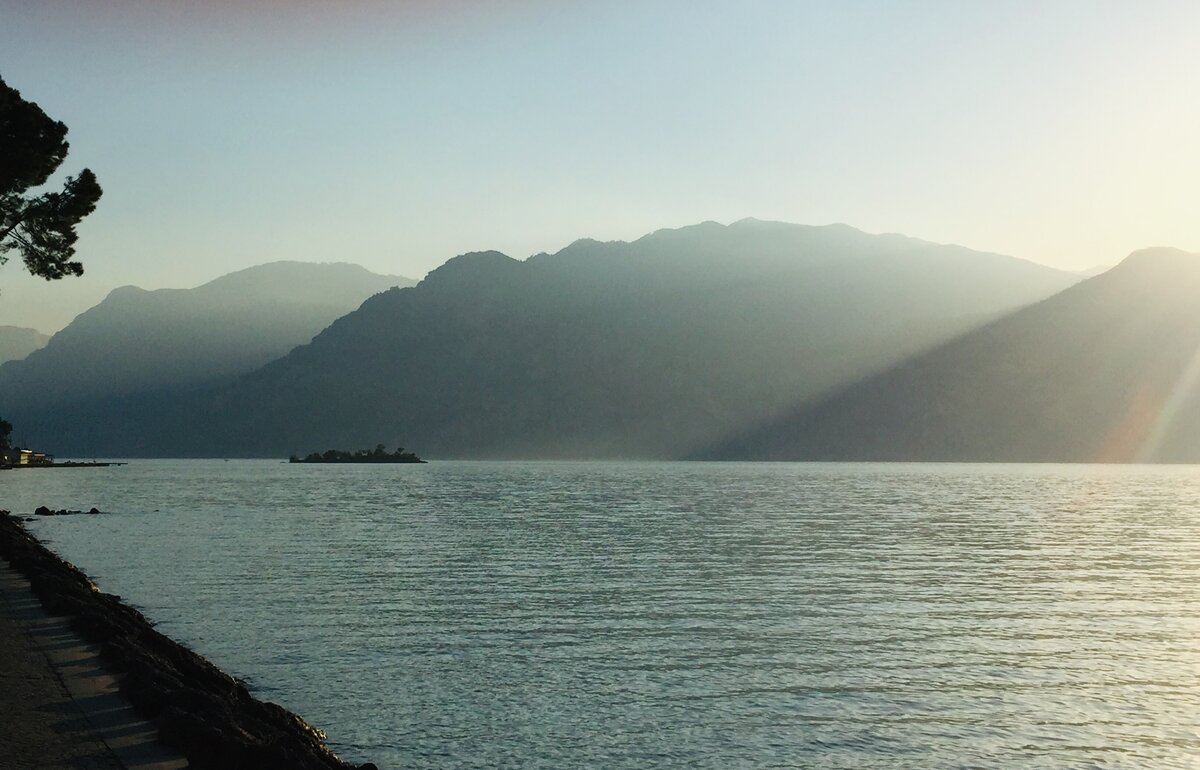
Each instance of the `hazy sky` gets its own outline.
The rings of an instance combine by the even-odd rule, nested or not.
[[[0,75],[71,129],[67,171],[90,166],[106,190],[99,207],[81,230],[85,278],[46,286],[25,277],[15,261],[0,269],[0,321],[54,330],[116,285],[192,286],[241,267],[273,260],[346,261],[417,278],[458,252],[494,248],[518,257],[561,248],[576,238],[629,239],[661,227],[750,216],[813,224],[836,222],[1005,253],[1071,269],[1116,262],[1133,249],[1158,244],[1200,251],[1200,2],[1063,2],[918,2],[619,2],[383,2],[0,0]]]

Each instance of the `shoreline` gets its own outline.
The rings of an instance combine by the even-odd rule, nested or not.
[[[0,560],[0,650],[0,714],[0,764],[11,770],[68,770],[84,767],[100,770],[185,770],[188,760],[159,741],[156,727],[138,715],[120,694],[117,680],[100,658],[100,648],[83,640],[66,619],[47,614],[26,579],[4,560]]]
[[[191,767],[296,770],[376,770],[374,763],[354,765],[339,758],[324,744],[324,734],[297,715],[276,704],[254,699],[243,683],[217,668],[208,660],[155,630],[140,612],[122,603],[119,597],[101,592],[88,576],[47,548],[23,526],[19,517],[0,510],[0,558],[23,576],[49,615],[64,617],[71,630],[98,648],[105,667],[111,670],[122,696],[142,718],[157,728],[158,741],[185,756]]]

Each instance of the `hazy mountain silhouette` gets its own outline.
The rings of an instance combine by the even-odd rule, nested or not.
[[[631,243],[581,240],[557,253],[518,261],[496,252],[471,253],[452,259],[416,286],[376,295],[305,345],[210,397],[187,402],[171,397],[110,405],[102,419],[121,413],[127,430],[105,427],[82,439],[78,426],[65,426],[56,438],[79,443],[79,451],[204,455],[286,455],[323,448],[398,443],[431,457],[671,457],[681,455],[810,395],[855,379],[1012,309],[1048,296],[1078,280],[1071,275],[1013,258],[891,235],[869,235],[846,226],[810,227],[748,220],[728,226],[711,223],[654,233]]]
[[[165,289],[150,291],[131,286],[115,289],[101,303],[83,313],[27,358],[0,366],[1,412],[27,436],[39,435],[37,412],[48,411],[69,423],[72,416],[100,398],[172,388],[192,388],[253,370],[311,338],[338,317],[354,309],[372,294],[412,282],[406,278],[376,275],[356,265],[277,262],[238,271],[192,289]]]
[[[1124,462],[1139,461],[1200,461],[1200,255],[1162,248],[1137,251],[1112,270],[847,388],[822,401],[720,443],[698,456],[735,459],[907,460]]]
[[[0,364],[9,361],[23,359],[34,351],[43,347],[51,337],[34,329],[14,326],[0,326]]]

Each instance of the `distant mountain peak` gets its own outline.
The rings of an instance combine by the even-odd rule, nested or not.
[[[50,336],[31,328],[12,326],[0,326],[0,363],[13,360],[19,360],[44,346],[49,339]]]
[[[1193,268],[1200,265],[1200,254],[1186,251],[1175,247],[1149,247],[1137,250],[1128,255],[1117,267],[1135,266],[1140,267],[1153,265],[1162,266],[1175,266],[1187,268]]]
[[[113,289],[106,295],[106,299],[124,297],[147,293],[151,291],[135,285],[130,284],[117,287]]]
[[[478,271],[492,272],[509,268],[521,262],[497,250],[482,251],[470,252],[459,255],[448,260],[440,266],[426,275],[425,282],[437,282],[449,278]]]
[[[687,237],[706,232],[713,232],[726,230],[727,226],[712,220],[707,220],[702,222],[673,228],[660,228],[637,239],[634,243],[657,240],[666,238]]]
[[[1123,281],[1130,285],[1137,283],[1148,286],[1169,282],[1190,281],[1200,275],[1200,254],[1190,252],[1172,247],[1149,247],[1134,251],[1117,264],[1108,270],[1099,272],[1090,277],[1090,281],[1101,281],[1106,282]]]
[[[1200,460],[1200,394],[1195,383],[1196,350],[1200,349],[1200,255],[1173,248],[1157,247],[1136,251],[1111,270],[814,400],[798,400],[795,407],[698,455],[734,459],[1026,462],[1195,462]]]
[[[202,285],[207,285],[214,282],[230,282],[254,275],[291,274],[307,272],[327,274],[333,272],[349,275],[379,275],[358,264],[342,261],[313,262],[296,260],[277,260],[240,269],[218,277]]]
[[[189,289],[176,288],[148,290],[134,286],[120,286],[52,337],[44,347],[0,366],[0,389],[12,395],[6,399],[5,408],[12,413],[55,401],[73,403],[104,396],[134,393],[162,387],[192,385],[247,372],[305,343],[339,317],[360,307],[364,300],[397,284],[412,285],[412,281],[396,276],[381,276],[349,263],[312,263],[280,261],[243,269]]]

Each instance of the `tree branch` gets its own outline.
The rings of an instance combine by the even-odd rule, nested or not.
[[[25,206],[12,224],[0,234],[0,243],[11,234],[23,221],[29,210],[29,206]]]

